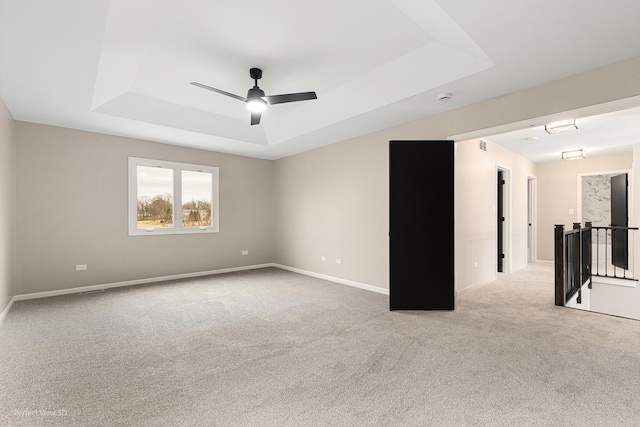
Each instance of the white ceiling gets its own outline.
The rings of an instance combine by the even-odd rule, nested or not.
[[[635,0],[612,0],[605,2],[541,0],[326,0],[321,2],[238,0],[0,0],[0,95],[16,120],[112,134],[204,149],[274,159],[460,107],[640,55],[639,1]],[[261,67],[264,73],[259,85],[268,95],[316,90],[318,100],[270,106],[263,116],[261,125],[250,127],[247,107],[236,100],[189,85],[192,80],[243,96],[253,83],[249,76],[250,67]],[[436,95],[445,92],[454,94],[449,101],[439,102]],[[517,147],[517,142],[496,137],[495,142]]]
[[[505,147],[512,151],[537,163],[557,161],[561,161],[563,151],[583,149],[587,158],[607,155],[624,154],[632,153],[633,145],[640,143],[640,106],[619,111],[574,119],[578,129],[551,134],[545,131],[543,126],[528,127],[511,132],[487,136],[489,140]]]

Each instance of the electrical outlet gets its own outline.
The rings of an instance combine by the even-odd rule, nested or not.
[[[248,255],[249,251],[247,250],[243,250],[242,253],[242,255]]]
[[[473,268],[476,269],[478,268],[478,262],[474,262],[473,264]]]
[[[87,266],[86,264],[82,264],[80,265],[76,265],[75,268],[76,271],[82,271],[87,270]]]
[[[336,263],[338,264],[342,264],[342,260],[340,258],[336,258]]]
[[[326,256],[321,256],[321,261],[326,262],[327,259]]]

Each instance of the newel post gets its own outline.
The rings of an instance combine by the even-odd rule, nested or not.
[[[554,254],[555,276],[555,305],[561,306],[565,306],[565,292],[564,279],[565,275],[564,268],[564,225],[560,225],[556,224],[554,231]]]

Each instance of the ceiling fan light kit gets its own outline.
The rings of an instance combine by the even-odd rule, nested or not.
[[[271,105],[285,103],[317,99],[316,92],[307,92],[266,96],[263,90],[258,87],[258,81],[262,76],[262,70],[258,68],[250,68],[250,76],[254,81],[254,87],[249,90],[246,98],[218,89],[196,82],[191,82],[192,85],[218,93],[245,102],[248,108],[251,112],[251,125],[256,125],[260,123],[261,115],[266,108],[267,104]]]
[[[252,112],[263,112],[266,108],[267,103],[262,98],[256,97],[258,98],[248,99],[247,102],[247,108]]]

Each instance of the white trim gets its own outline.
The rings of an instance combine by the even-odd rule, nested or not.
[[[492,279],[487,281],[486,281],[474,284],[456,292],[456,296],[461,296],[466,294],[470,292],[493,282],[497,280],[497,276]]]
[[[9,302],[0,315],[0,326],[1,326],[4,320],[7,315],[13,304],[16,299],[15,295]]]
[[[94,285],[63,289],[59,290],[16,295],[13,300],[18,301],[57,296],[78,293],[88,292],[113,288],[166,281],[227,273],[256,269],[276,266],[271,263],[222,269],[189,273],[180,274],[119,282]]]
[[[272,266],[285,270],[308,276],[317,278],[329,281],[370,291],[386,295],[389,295],[389,289],[379,287],[363,283],[317,273],[283,265],[274,263]]]
[[[134,157],[128,157],[128,236],[137,236],[192,234],[219,233],[219,168],[215,166],[201,165]],[[137,170],[138,166],[163,168],[173,172],[173,227],[141,229],[137,229]],[[211,174],[212,180],[211,206],[213,222],[211,226],[203,227],[183,227],[182,222],[182,175],[183,171],[197,171]]]
[[[531,224],[532,238],[531,255],[527,254],[527,263],[535,263],[537,259],[537,176],[533,175],[527,174],[527,186],[528,198],[530,198],[531,207]],[[529,227],[527,223],[527,233]],[[528,192],[531,191],[531,194]]]
[[[593,284],[611,285],[625,287],[635,288],[637,282],[633,280],[614,278],[610,277],[592,276],[591,280]]]
[[[581,286],[580,292],[576,292],[569,301],[565,302],[565,307],[575,309],[586,311],[591,311],[590,305],[591,299],[591,290],[588,286],[589,284],[589,280]],[[582,303],[578,304],[577,299],[580,294],[581,296],[581,302]]]
[[[300,274],[309,276],[382,294],[389,295],[388,289],[340,278],[317,273],[283,265],[274,263],[261,264],[189,273],[188,273],[118,282],[86,286],[49,291],[15,295],[10,303],[0,316],[0,321],[6,314],[14,301],[19,301],[88,292],[96,291],[120,287],[182,279],[227,273],[272,267],[278,268]]]

